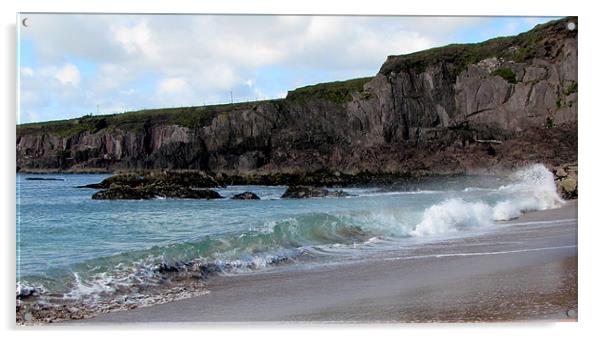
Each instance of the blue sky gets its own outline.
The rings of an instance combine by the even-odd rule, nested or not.
[[[399,17],[291,16],[211,16],[189,15],[106,15],[22,14],[20,21],[27,16],[27,27],[19,25],[18,54],[20,85],[20,114],[17,121],[23,123],[74,118],[90,113],[106,114],[147,108],[187,106],[229,102],[231,90],[235,101],[242,101],[283,97],[288,90],[315,83],[375,75],[388,55],[409,53],[451,43],[473,43],[499,36],[512,35],[529,30],[537,24],[556,19],[549,17]]]

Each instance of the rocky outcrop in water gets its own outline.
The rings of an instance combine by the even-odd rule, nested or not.
[[[305,186],[290,186],[284,193],[281,198],[288,199],[299,199],[321,197],[345,197],[350,195],[345,192],[340,190],[336,191],[329,191],[325,189],[313,187]]]
[[[99,183],[95,183],[82,186],[78,186],[78,188],[108,189],[112,184],[134,186],[154,184],[180,186],[198,188],[211,188],[223,186],[223,184],[213,175],[198,171],[143,171],[139,172],[123,173],[114,175],[105,179]]]
[[[244,193],[237,194],[232,197],[232,199],[237,200],[260,200],[259,196],[252,192],[242,192]]]
[[[100,191],[92,195],[92,199],[97,200],[143,200],[159,198],[193,199],[219,199],[223,198],[220,194],[215,191],[206,189],[198,190],[180,186],[170,185],[163,186],[155,185],[145,185],[132,188],[132,187],[125,185],[121,185],[113,184],[108,189]]]
[[[340,173],[445,174],[497,172],[536,162],[542,162],[552,167],[577,160],[577,30],[566,29],[568,21],[577,22],[577,18],[567,18],[538,26],[526,33],[513,37],[496,38],[480,44],[452,45],[401,56],[390,56],[374,77],[309,86],[289,92],[285,99],[225,105],[154,110],[99,117],[89,116],[63,122],[22,125],[17,130],[17,170],[105,171],[153,169],[193,169],[234,175],[327,171]]]
[[[100,200],[140,200],[160,198],[195,199],[218,199],[223,198],[220,194],[215,191],[207,189],[197,189],[200,187],[204,188],[219,186],[213,177],[204,173],[196,172],[158,172],[145,175],[134,173],[115,175],[104,180],[100,183],[81,186],[79,188],[85,188],[104,189],[93,194],[91,199]]]

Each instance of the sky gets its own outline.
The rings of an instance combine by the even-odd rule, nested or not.
[[[513,35],[529,30],[537,24],[556,19],[549,17],[476,17],[332,16],[156,15],[21,14],[18,23],[17,63],[19,75],[19,113],[16,122],[24,123],[74,118],[89,114],[109,114],[151,108],[190,106],[279,98],[286,96],[288,90],[312,84],[375,75],[388,55],[398,55],[453,43],[473,43],[499,36]]]

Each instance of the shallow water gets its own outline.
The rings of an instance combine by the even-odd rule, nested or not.
[[[414,186],[411,191],[390,191],[381,187],[344,188],[353,196],[345,198],[321,198],[297,200],[279,199],[287,187],[247,186],[232,186],[218,190],[226,199],[219,200],[194,200],[102,201],[90,199],[95,189],[83,189],[74,187],[99,182],[108,175],[58,174],[37,175],[21,174],[17,175],[17,290],[34,288],[39,296],[50,295],[56,300],[76,300],[91,304],[120,295],[148,292],[161,293],[160,287],[171,287],[184,277],[198,279],[210,271],[234,274],[267,269],[280,265],[316,264],[365,258],[379,252],[451,237],[465,237],[497,228],[495,221],[513,219],[525,211],[557,207],[562,202],[556,193],[552,175],[541,164],[518,172],[508,178],[453,178],[453,183],[429,184],[428,190]],[[227,198],[245,191],[252,191],[260,197],[259,201],[232,200]],[[58,181],[41,181],[25,180],[34,177],[65,179]]]

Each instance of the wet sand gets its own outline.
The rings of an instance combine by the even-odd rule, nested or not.
[[[577,320],[577,201],[571,201],[559,209],[529,213],[518,219],[506,223],[493,233],[458,239],[438,242],[414,248],[387,252],[376,258],[357,262],[295,270],[277,271],[227,277],[215,277],[208,281],[209,294],[159,305],[125,311],[103,314],[91,319],[62,323],[70,325],[165,322],[239,322],[260,321],[283,322],[299,321],[340,322],[459,322],[536,320],[553,321]]]

